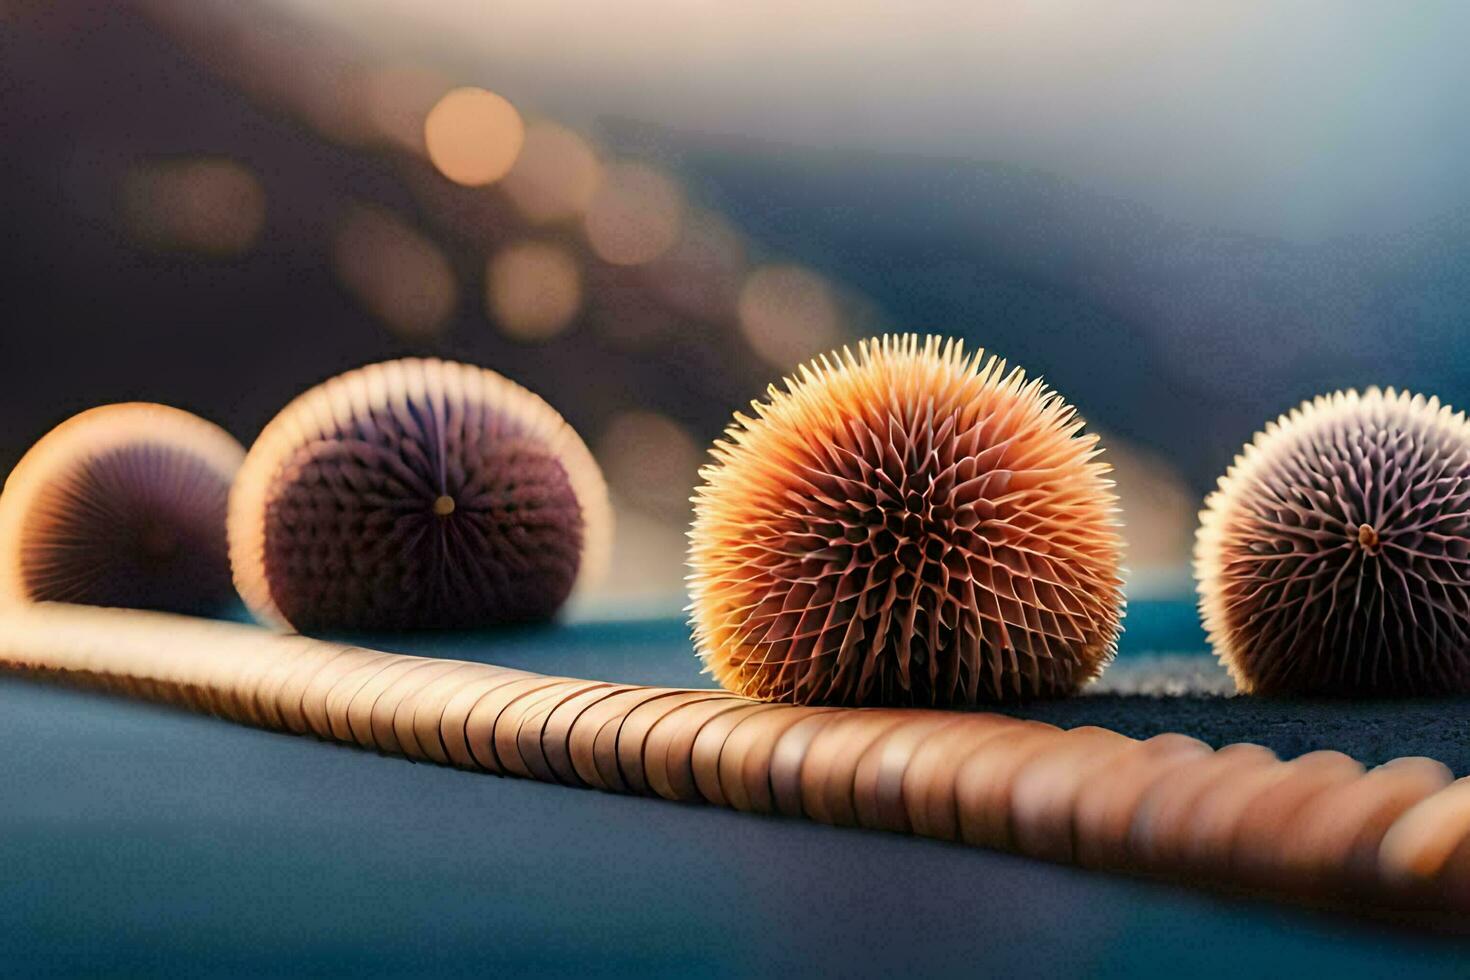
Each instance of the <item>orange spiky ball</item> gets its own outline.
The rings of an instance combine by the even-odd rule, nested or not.
[[[694,643],[710,674],[731,691],[770,700],[838,705],[955,705],[1069,693],[1098,674],[1115,653],[1123,606],[1116,500],[1094,437],[1059,395],[983,351],[966,353],[958,341],[911,335],[871,340],[808,364],[728,429],[696,494],[690,554]]]

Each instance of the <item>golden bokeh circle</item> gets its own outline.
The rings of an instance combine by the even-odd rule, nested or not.
[[[675,182],[654,168],[640,164],[620,164],[608,168],[605,177],[591,201],[584,222],[587,239],[594,252],[606,262],[616,265],[643,265],[665,253],[678,239],[684,211],[683,195]]]
[[[582,300],[581,272],[575,260],[564,247],[549,242],[523,241],[508,246],[492,255],[487,264],[486,287],[486,311],[506,333],[516,339],[531,342],[547,340],[564,330],[580,311]]]
[[[463,186],[481,186],[493,183],[506,175],[514,165],[523,145],[525,132],[520,114],[510,102],[493,92],[473,87],[461,87],[445,93],[428,113],[424,123],[425,144],[431,161],[444,177]]]

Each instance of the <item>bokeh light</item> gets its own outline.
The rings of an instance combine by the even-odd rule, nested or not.
[[[372,136],[381,142],[414,153],[425,153],[425,119],[449,86],[440,75],[426,68],[408,64],[394,64],[381,67],[364,74],[359,95],[366,124]]]
[[[542,121],[528,126],[520,155],[501,185],[521,214],[532,223],[543,224],[575,218],[587,211],[602,178],[602,168],[596,154],[588,143],[574,131],[550,122]]]
[[[365,70],[345,52],[313,52],[313,56],[296,58],[288,82],[296,110],[309,125],[327,138],[339,143],[352,146],[364,144],[372,136],[359,94]]]
[[[598,620],[678,616],[683,605],[687,521],[676,521],[658,518],[637,507],[626,504],[614,494],[612,504],[617,531],[607,573],[595,587],[573,598],[572,609],[582,607]]]
[[[749,344],[762,358],[780,370],[790,370],[813,356],[839,346],[841,333],[837,303],[831,288],[822,277],[802,267],[791,265],[770,265],[753,270],[741,290],[738,305],[740,327]]]
[[[682,522],[692,509],[689,499],[697,479],[701,456],[699,447],[688,431],[676,421],[659,413],[640,410],[629,410],[614,414],[597,440],[595,454],[603,470],[611,490],[617,498],[650,514]]]
[[[648,356],[659,356],[658,348],[688,331],[690,320],[676,311],[648,286],[644,276],[645,268],[592,263],[585,269],[588,317],[591,327],[612,346],[624,350],[637,350]]]
[[[1127,564],[1129,571],[1129,594],[1137,598],[1175,598],[1188,591],[1194,534],[1201,500],[1178,470],[1165,459],[1137,445],[1109,433],[1101,433],[1102,459],[1111,464],[1127,539]]]
[[[354,112],[355,100],[350,97],[354,50],[336,38],[315,37],[304,31],[274,30],[258,31],[239,29],[228,45],[222,45],[221,55],[232,65],[238,82],[252,97],[286,110],[329,139],[348,144],[356,143],[362,134]]]
[[[678,238],[684,209],[683,195],[677,185],[669,178],[653,168],[639,164],[619,164],[609,167],[592,199],[584,223],[588,241],[595,253],[606,262],[617,265],[639,265],[652,261],[670,248]]]
[[[692,507],[689,501],[702,458],[700,446],[686,428],[666,415],[651,411],[629,410],[614,414],[594,444],[594,451],[607,479],[618,528],[609,571],[597,593],[598,611],[617,610],[646,615],[676,613],[684,590],[686,538]]]
[[[507,334],[519,340],[531,342],[547,340],[564,330],[577,314],[582,302],[581,274],[577,263],[564,247],[549,242],[523,241],[506,247],[492,255],[487,264],[486,283],[486,312]]]
[[[457,284],[449,259],[438,246],[397,217],[379,207],[354,205],[343,218],[333,243],[333,263],[341,283],[360,305],[402,339],[418,342],[434,339],[442,332],[455,308],[457,300]]]
[[[687,213],[678,242],[649,266],[651,281],[664,300],[684,315],[712,321],[729,319],[734,313],[745,270],[746,247],[743,238],[721,217],[713,212],[698,210]]]
[[[265,223],[266,195],[258,179],[250,170],[234,160],[204,158],[146,163],[133,168],[124,177],[121,189],[121,210],[128,229],[138,240],[155,248],[186,250],[218,255],[237,255],[249,250],[257,240]]]
[[[448,91],[431,109],[424,121],[424,137],[426,149],[433,164],[449,180],[465,186],[483,186],[499,180],[510,171],[520,152],[524,139],[524,125],[515,107],[501,96],[480,88],[464,87]]]

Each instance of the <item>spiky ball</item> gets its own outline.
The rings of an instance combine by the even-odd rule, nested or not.
[[[608,549],[611,529],[605,482],[577,433],[544,400],[492,371],[448,361],[408,359],[377,364],[342,375],[302,395],[269,424],[249,453],[231,500],[230,543],[236,583],[250,608],[264,621],[301,630],[467,628],[549,619],[564,603],[576,584],[599,573]]]
[[[695,643],[709,673],[732,691],[772,700],[825,704],[955,705],[1070,692],[1097,675],[1114,653],[1123,609],[1115,500],[1093,436],[1081,434],[1083,423],[1058,395],[979,351],[967,355],[958,342],[909,335],[872,340],[805,366],[750,417],[738,413],[702,475],[691,538],[691,611]]]
[[[79,414],[45,435],[25,456],[10,475],[0,498],[0,600],[57,601],[201,614],[217,613],[235,601],[226,546],[226,509],[231,482],[245,454],[239,443],[220,428],[187,412],[157,404],[131,403],[99,407]]]
[[[1271,423],[1247,445],[1207,500],[1196,542],[1196,573],[1202,616],[1213,648],[1242,691],[1261,694],[1400,695],[1470,693],[1470,423],[1435,399],[1373,388],[1317,397]]]

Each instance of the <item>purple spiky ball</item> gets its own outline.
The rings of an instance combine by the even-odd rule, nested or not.
[[[158,404],[126,403],[99,407],[79,414],[51,431],[30,449],[10,475],[0,498],[0,598],[16,601],[56,601],[206,615],[219,612],[235,600],[226,545],[226,509],[231,482],[245,455],[242,446],[221,428],[187,412]]]
[[[574,430],[541,398],[487,369],[436,360],[405,359],[370,366],[335,378],[302,395],[271,422],[251,449],[231,499],[230,543],[236,583],[250,608],[265,621],[302,630],[473,628],[548,619],[558,611],[577,585],[599,572],[608,548],[610,525],[605,485],[592,457]]]
[[[1470,693],[1470,423],[1436,399],[1374,388],[1315,398],[1267,426],[1237,458],[1206,503],[1196,543],[1196,570],[1202,617],[1212,645],[1242,691],[1267,695],[1400,696]]]

